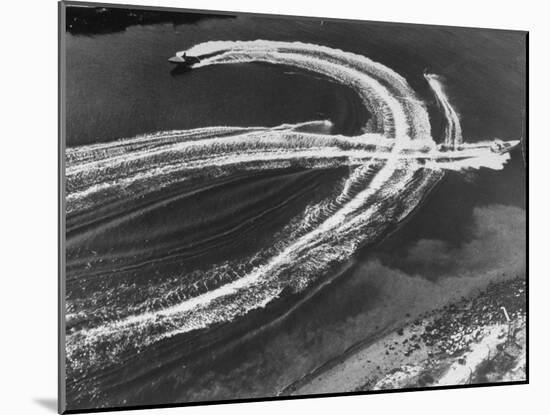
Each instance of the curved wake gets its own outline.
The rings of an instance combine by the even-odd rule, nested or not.
[[[268,128],[214,127],[166,132],[108,143],[66,149],[68,248],[79,241],[75,229],[90,227],[106,230],[144,211],[128,212],[124,215],[109,214],[109,209],[123,209],[138,203],[146,195],[183,183],[218,179],[245,170],[269,170],[295,167],[317,170],[349,165],[349,176],[335,186],[331,196],[312,204],[285,227],[274,245],[240,261],[229,261],[204,270],[182,270],[161,276],[151,275],[151,281],[118,283],[105,275],[89,276],[89,281],[97,278],[99,289],[93,296],[75,295],[67,301],[67,351],[68,365],[74,376],[105,367],[160,340],[234,319],[277,298],[285,289],[302,290],[350,257],[361,245],[374,241],[411,212],[443,174],[437,166],[436,145],[430,134],[430,124],[425,106],[402,77],[390,69],[363,56],[317,45],[257,40],[249,42],[208,42],[194,46],[186,53],[204,57],[196,67],[251,62],[261,62],[291,66],[325,76],[354,89],[373,117],[363,126],[362,135],[355,137],[328,134],[330,121],[319,121]],[[74,260],[68,276],[69,291],[78,293],[78,277],[89,274],[100,259],[92,256],[85,260]],[[461,140],[460,124],[451,105],[443,110],[454,126],[446,131],[445,143],[455,143]],[[96,211],[107,212],[102,220],[94,222],[93,216]],[[132,304],[121,304],[122,299],[133,298]]]

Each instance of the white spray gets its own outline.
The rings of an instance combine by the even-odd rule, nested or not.
[[[438,75],[430,74],[425,73],[424,76],[433,91],[438,103],[444,112],[446,125],[445,126],[444,148],[449,149],[458,150],[462,142],[462,131],[458,114],[450,103],[447,95],[445,92],[444,87]]]
[[[388,68],[365,57],[317,45],[257,40],[250,42],[209,42],[195,46],[187,52],[193,55],[212,54],[196,66],[252,62],[256,61],[292,66],[329,77],[354,89],[376,121],[372,127],[365,126],[362,136],[352,137],[302,132],[303,124],[246,128],[222,126],[164,133],[67,150],[67,210],[91,209],[113,197],[137,197],[143,192],[157,190],[171,180],[184,181],[187,171],[209,174],[213,170],[240,168],[283,168],[289,163],[302,162],[304,167],[319,167],[346,164],[350,165],[350,173],[335,196],[310,209],[311,215],[305,215],[295,237],[285,241],[270,258],[243,273],[234,272],[237,276],[232,281],[204,293],[178,300],[164,306],[151,309],[135,304],[134,311],[125,317],[113,312],[108,320],[68,335],[66,347],[69,363],[74,366],[100,364],[90,359],[79,361],[79,350],[87,348],[91,351],[106,350],[99,359],[116,359],[119,350],[113,336],[123,339],[128,348],[138,350],[158,340],[225,321],[230,321],[271,301],[290,285],[305,286],[335,264],[343,262],[364,242],[375,239],[390,225],[403,219],[420,203],[422,197],[443,175],[442,170],[487,166],[500,169],[506,156],[490,152],[489,146],[466,148],[459,152],[438,152],[431,136],[427,111],[403,78]],[[452,107],[437,75],[424,75],[443,110],[447,122],[444,143],[448,149],[461,150],[462,134],[458,115]]]

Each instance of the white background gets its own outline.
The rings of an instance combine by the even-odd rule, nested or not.
[[[2,46],[0,50],[1,110],[0,139],[1,221],[0,314],[1,318],[0,413],[54,414],[57,388],[57,57],[57,5],[55,0],[3,1],[0,26]],[[549,151],[548,119],[549,37],[549,12],[542,1],[471,1],[385,0],[381,2],[353,0],[322,1],[282,0],[263,2],[240,0],[223,1],[219,0],[127,0],[136,4],[313,16],[530,30],[530,236],[530,320],[531,324],[530,363],[530,385],[350,397],[141,411],[144,415],[154,413],[203,415],[224,413],[224,415],[273,414],[301,412],[306,413],[359,413],[388,414],[400,411],[409,414],[449,414],[482,413],[509,414],[546,412],[550,370],[548,363],[549,345],[548,303],[550,274],[544,266],[547,255],[548,213],[549,164],[545,160]]]

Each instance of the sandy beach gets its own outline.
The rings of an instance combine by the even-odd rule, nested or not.
[[[422,387],[500,382],[526,381],[526,311],[525,282],[523,278],[517,277],[511,280],[493,283],[482,291],[467,298],[463,297],[458,301],[408,322],[396,330],[383,334],[371,341],[351,348],[343,355],[329,362],[283,390],[280,395],[295,395],[390,389],[405,389]]]

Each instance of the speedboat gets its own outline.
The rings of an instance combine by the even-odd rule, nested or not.
[[[195,64],[200,63],[200,59],[196,56],[192,56],[188,55],[184,52],[182,53],[178,53],[172,57],[168,58],[169,62],[182,66],[190,67]]]
[[[519,140],[503,141],[497,138],[495,138],[492,145],[491,146],[491,151],[501,154],[511,151],[511,150],[519,145],[521,141]]]

